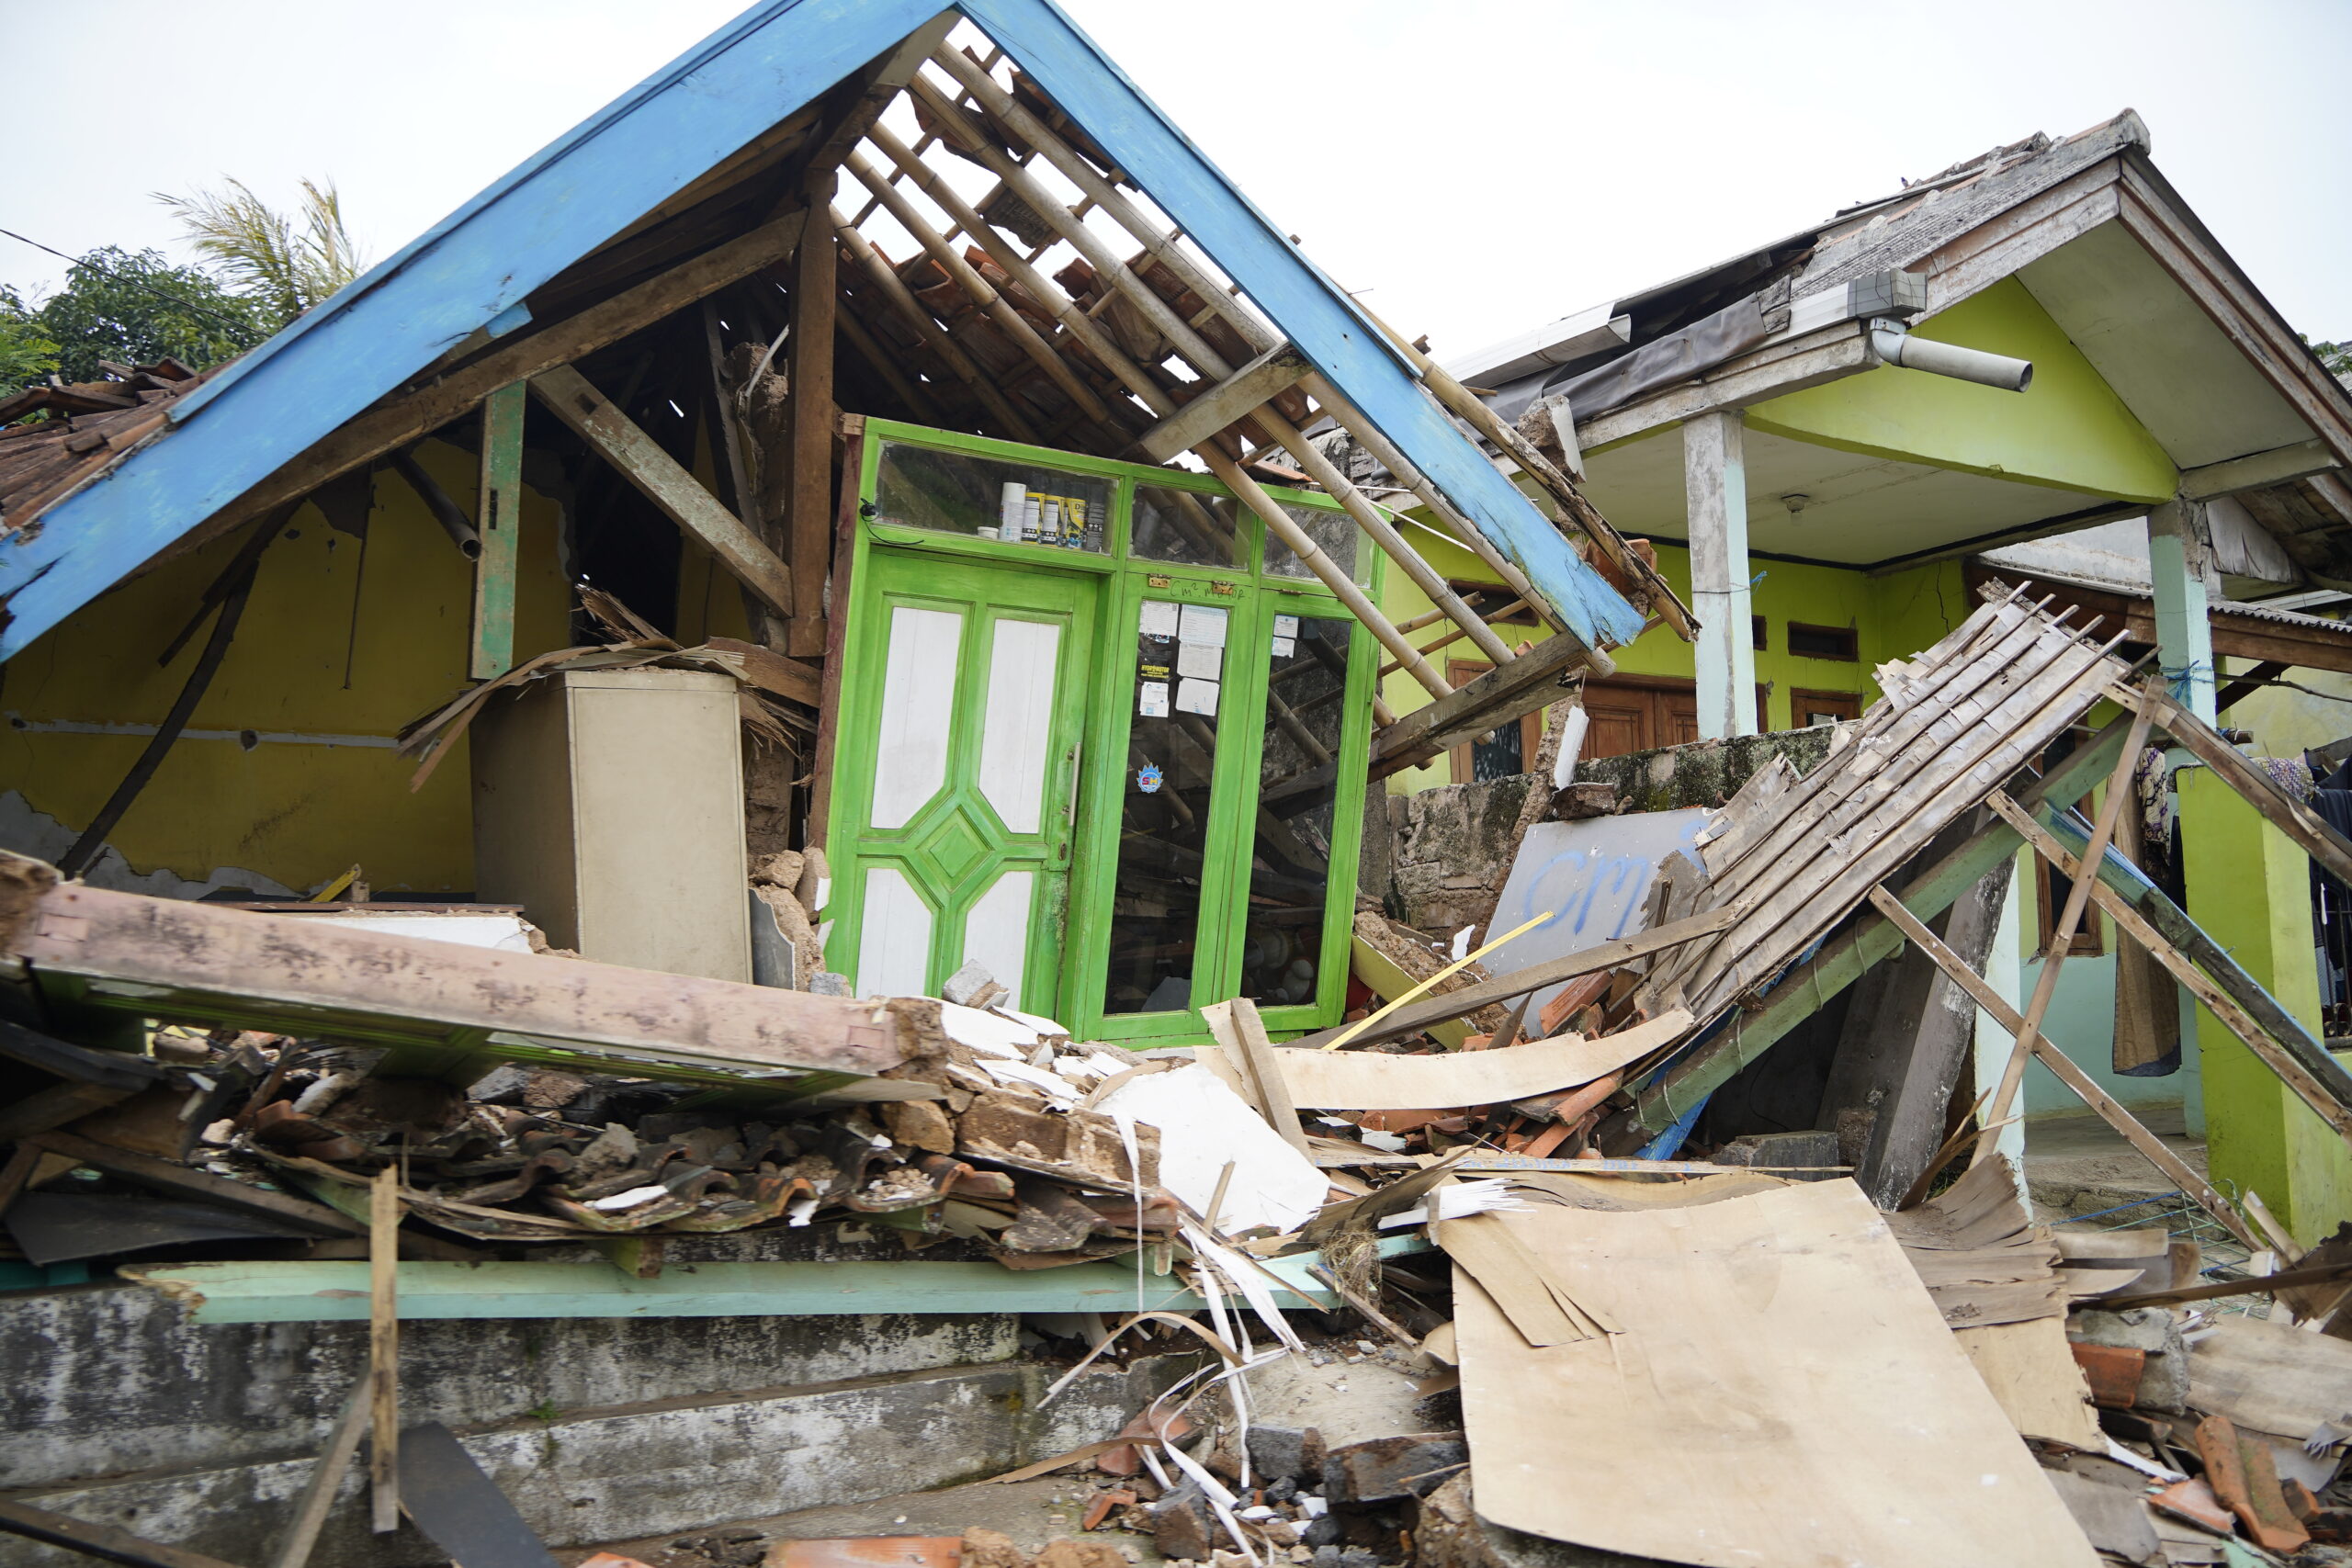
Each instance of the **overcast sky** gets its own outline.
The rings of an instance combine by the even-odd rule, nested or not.
[[[1063,0],[1069,10],[1227,173],[1331,274],[1401,329],[1430,333],[1441,358],[1705,265],[2037,129],[2061,137],[2134,107],[2150,125],[2157,164],[2289,321],[2315,338],[2352,338],[2352,143],[2340,67],[2352,54],[2352,5],[2340,0],[2011,4],[1505,3],[1501,0]],[[75,6],[0,0],[22,108],[50,129],[17,142],[0,188],[0,226],[71,254],[108,243],[172,248],[172,225],[149,193],[187,191],[232,175],[282,204],[303,175],[334,177],[354,230],[379,258],[742,8],[727,0],[404,0],[399,6],[273,0],[85,0]],[[29,292],[59,284],[65,263],[0,237],[0,281]]]

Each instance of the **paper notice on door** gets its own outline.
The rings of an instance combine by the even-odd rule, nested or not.
[[[1176,669],[1180,676],[1213,681],[1220,679],[1223,651],[1221,647],[1185,642],[1180,645]]]
[[[1296,615],[1277,615],[1273,619],[1273,636],[1280,638],[1295,638],[1299,633],[1300,618]]]
[[[1178,711],[1213,717],[1216,715],[1220,686],[1214,681],[1196,679],[1185,679],[1179,682],[1175,705]]]
[[[1170,602],[1146,601],[1141,605],[1139,636],[1155,637],[1171,637],[1178,634],[1180,620],[1180,605]]]
[[[1225,646],[1228,612],[1223,608],[1187,604],[1181,606],[1179,635],[1183,643],[1206,645],[1219,648]]]
[[[1296,640],[1295,636],[1283,636],[1277,635],[1271,639],[1272,655],[1275,658],[1289,658],[1295,656]]]
[[[1170,716],[1170,684],[1164,681],[1143,681],[1138,685],[1138,712],[1140,716],[1150,718],[1164,718]]]

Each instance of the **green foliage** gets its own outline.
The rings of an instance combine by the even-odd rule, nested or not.
[[[175,211],[187,243],[214,265],[226,283],[274,317],[274,325],[282,325],[325,299],[365,270],[367,263],[347,236],[334,183],[319,184],[302,181],[303,198],[294,214],[273,210],[240,181],[229,180],[226,192],[200,191],[184,197],[157,193],[155,198]]]
[[[15,289],[0,285],[0,397],[4,397],[55,371],[58,362],[59,345],[47,335],[33,312],[28,310]]]
[[[2321,342],[2312,343],[2305,339],[2329,373],[2340,378],[2352,378],[2352,343]]]
[[[107,247],[88,253],[69,270],[66,287],[34,309],[28,309],[12,290],[0,299],[0,391],[15,389],[51,370],[68,382],[103,379],[97,362],[150,363],[166,355],[198,369],[233,356],[265,340],[277,325],[254,301],[230,293],[201,269],[172,265],[160,253]],[[11,344],[25,344],[21,366],[8,357]]]

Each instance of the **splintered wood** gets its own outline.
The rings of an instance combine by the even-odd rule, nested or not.
[[[2127,671],[2107,649],[2011,595],[1986,605],[1915,660],[1882,667],[1878,677],[1886,695],[1814,772],[1800,779],[1761,775],[1727,807],[1701,852],[1705,881],[1695,892],[1677,886],[1696,910],[1736,905],[1745,912],[1722,933],[1692,942],[1658,959],[1645,987],[1645,1011],[1680,1004],[1704,1025],[1786,967],[1918,852],[1942,827],[1980,804],[2103,698],[2105,687]]]
[[[1624,1332],[1546,1347],[1531,1346],[1504,1308],[1465,1275],[1458,1276],[1456,1325],[1476,1511],[1492,1523],[1585,1547],[1712,1568],[1968,1568],[1986,1563],[2091,1568],[2098,1556],[1938,1314],[1879,1213],[1849,1182],[1795,1185],[1697,1207],[1617,1213],[1556,1206],[1509,1216],[1511,1229],[1577,1302],[1622,1324]]]

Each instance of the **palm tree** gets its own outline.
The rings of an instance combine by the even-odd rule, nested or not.
[[[226,191],[199,191],[188,197],[154,196],[178,216],[184,236],[198,253],[215,264],[228,285],[275,315],[280,326],[329,297],[365,270],[369,262],[347,236],[334,184],[302,180],[303,197],[295,214],[275,211],[240,181],[231,179]]]

